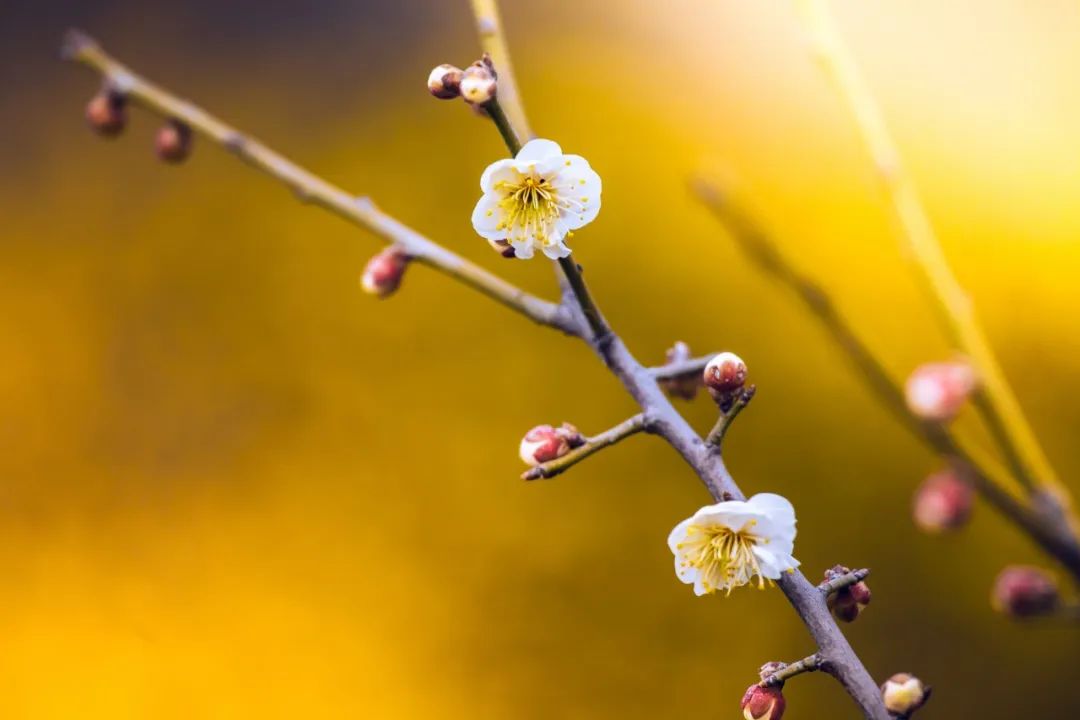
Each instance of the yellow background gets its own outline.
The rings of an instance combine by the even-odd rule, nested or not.
[[[778,591],[698,599],[674,577],[665,535],[707,497],[690,471],[658,439],[637,438],[550,482],[523,485],[515,446],[530,425],[568,420],[593,433],[634,412],[630,401],[584,347],[531,324],[423,268],[412,269],[400,294],[382,303],[360,293],[356,277],[378,243],[364,232],[296,202],[277,185],[203,143],[185,168],[162,167],[149,152],[156,120],[136,110],[125,138],[101,142],[84,129],[81,111],[97,80],[53,58],[64,27],[80,23],[132,67],[202,104],[447,245],[539,293],[554,292],[548,264],[500,261],[468,223],[482,168],[504,154],[496,132],[461,105],[430,99],[422,83],[433,64],[474,60],[478,49],[465,0],[353,2],[45,2],[0,8],[0,707],[11,718],[738,718],[738,699],[762,662],[807,655],[811,641]],[[676,338],[700,351],[734,349],[746,359],[760,394],[729,436],[727,458],[744,490],[783,492],[800,512],[796,553],[811,578],[835,562],[873,567],[874,605],[846,632],[876,677],[912,670],[937,687],[924,717],[1071,717],[1080,710],[1078,631],[1051,622],[1017,627],[992,614],[986,597],[1002,564],[1040,559],[1026,541],[983,506],[966,532],[944,539],[921,536],[909,522],[910,491],[936,462],[879,408],[791,295],[759,276],[684,189],[688,172],[724,168],[742,178],[767,222],[802,268],[822,279],[897,375],[949,353],[905,266],[861,145],[841,104],[811,61],[786,1],[509,2],[503,8],[524,97],[537,132],[588,158],[604,179],[604,211],[575,241],[576,255],[609,318],[640,358],[657,361]],[[1080,132],[1080,5],[1072,0],[840,0],[835,11],[896,136],[946,248],[1054,464],[1075,489],[1080,355]],[[856,716],[839,687],[823,676],[788,684],[790,720]],[[685,412],[704,431],[714,411],[701,399]]]

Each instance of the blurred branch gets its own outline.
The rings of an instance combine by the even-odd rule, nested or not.
[[[1059,521],[1072,531],[1069,516],[1071,500],[1044,454],[977,320],[971,302],[954,275],[910,176],[904,168],[895,142],[853,56],[845,44],[829,11],[827,0],[796,0],[808,32],[813,40],[817,59],[847,105],[873,160],[883,194],[892,209],[901,237],[909,249],[929,297],[954,345],[968,357],[980,380],[974,401],[1017,479],[1026,486],[1039,489],[1047,501],[1060,504]]]
[[[497,0],[470,0],[482,48],[490,55],[498,74],[498,98],[509,119],[510,124],[516,131],[518,137],[527,140],[533,137],[524,108],[519,95],[506,41],[503,32]]]
[[[181,121],[198,133],[216,142],[249,164],[288,185],[301,201],[314,203],[399,246],[413,259],[436,269],[540,324],[553,327],[569,334],[577,334],[579,329],[573,318],[558,305],[533,296],[428,239],[377,208],[370,199],[356,197],[290,161],[278,153],[197,107],[139,76],[111,57],[89,36],[73,29],[65,38],[62,53],[64,58],[81,63],[101,73],[110,88],[163,117]]]
[[[548,479],[556,476],[564,472],[577,463],[598,452],[646,429],[646,420],[644,414],[637,414],[616,426],[595,436],[587,438],[584,444],[557,459],[532,467],[522,475],[522,479],[527,480]]]
[[[901,386],[889,374],[875,354],[839,312],[829,295],[817,282],[798,271],[729,189],[723,189],[701,178],[694,178],[692,188],[698,197],[727,230],[739,249],[762,271],[792,289],[798,297],[854,365],[860,376],[885,408],[909,430],[947,460],[959,462],[968,469],[973,485],[988,502],[1027,533],[1047,552],[1059,560],[1080,582],[1080,542],[1062,523],[1047,522],[1047,512],[1023,498],[1023,490],[1008,473],[970,441],[958,439],[952,430],[936,422],[920,420],[908,411]]]

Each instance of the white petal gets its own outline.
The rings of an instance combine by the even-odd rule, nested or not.
[[[533,243],[530,238],[524,241],[512,241],[511,244],[515,251],[515,257],[519,259],[529,259],[533,257],[534,251]]]
[[[687,529],[692,523],[692,518],[681,521],[676,525],[669,535],[667,542],[670,550],[674,553],[679,554],[678,544],[684,541],[687,535]]]
[[[699,575],[694,582],[694,592],[696,596],[702,596],[708,594],[708,591],[705,589],[703,580]]]
[[[497,229],[503,218],[503,211],[499,206],[499,196],[494,193],[485,193],[478,202],[474,209],[472,216],[473,227],[480,236],[490,240],[503,239],[507,237],[507,228]]]
[[[758,561],[762,577],[774,580],[779,579],[784,572],[798,567],[800,563],[789,554],[778,552],[768,547],[756,546],[753,551]]]
[[[542,249],[544,254],[552,260],[567,257],[571,254],[571,249],[565,245],[561,238],[556,244],[546,246]]]
[[[515,165],[514,160],[508,159],[504,159],[491,164],[487,167],[482,175],[480,182],[481,189],[484,193],[491,191],[494,187],[495,183],[501,180],[516,180]]]
[[[747,503],[750,508],[766,516],[775,523],[779,525],[795,525],[795,512],[791,503],[782,496],[770,493],[760,493],[750,498]]]
[[[549,140],[537,138],[526,143],[518,153],[515,158],[518,162],[537,163],[552,157],[563,154],[561,148],[557,143]]]

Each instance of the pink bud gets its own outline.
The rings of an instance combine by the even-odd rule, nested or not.
[[[747,366],[740,357],[730,352],[722,352],[711,359],[706,366],[703,373],[703,380],[711,395],[718,403],[723,404],[730,401],[738,391],[744,387],[747,374]]]
[[[840,589],[829,595],[827,605],[837,619],[844,622],[854,622],[870,603],[872,598],[871,590],[865,581],[860,581]],[[841,565],[837,565],[825,571],[824,578],[826,582],[833,580],[850,572],[849,568]]]
[[[930,688],[925,686],[920,679],[908,673],[898,673],[890,677],[881,687],[882,698],[886,708],[891,714],[902,717],[908,717],[922,706],[928,700],[930,693]]]
[[[120,134],[126,126],[127,120],[126,100],[123,95],[115,92],[103,91],[91,99],[87,105],[85,113],[87,122],[91,128],[100,135],[107,137],[113,137]]]
[[[188,125],[172,119],[159,129],[155,137],[155,152],[160,160],[170,163],[180,163],[190,155],[192,143],[192,131]]]
[[[668,395],[688,400],[694,399],[702,383],[702,376],[695,371],[687,375],[665,379],[659,381],[660,386]],[[668,365],[685,361],[691,359],[692,355],[689,347],[684,341],[676,341],[672,347],[666,351],[665,358]]]
[[[745,720],[780,720],[784,712],[786,704],[781,688],[777,686],[763,687],[757,683],[749,687],[743,697],[740,704]]]
[[[929,363],[916,368],[906,383],[905,392],[908,407],[915,416],[926,420],[945,421],[954,418],[975,388],[975,375],[970,366],[964,363]]]
[[[528,431],[520,443],[519,452],[520,457],[527,465],[534,466],[554,460],[567,454],[571,450],[584,444],[585,439],[572,424],[565,423],[557,428],[550,425],[539,425]]]
[[[383,250],[371,258],[364,269],[361,279],[361,284],[364,291],[382,298],[387,297],[396,291],[400,285],[410,258],[402,249],[392,246]]]
[[[1010,566],[1001,571],[995,582],[990,603],[997,611],[1014,618],[1027,618],[1050,614],[1057,609],[1060,598],[1057,583],[1054,577],[1041,568],[1030,566]]]
[[[947,469],[930,475],[916,491],[913,502],[913,519],[919,528],[929,533],[940,533],[959,528],[966,524],[971,515],[973,507],[973,490],[970,484],[953,469]]]

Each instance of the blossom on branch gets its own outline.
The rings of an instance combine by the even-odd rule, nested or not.
[[[800,564],[791,554],[796,533],[794,509],[788,500],[776,494],[762,493],[743,501],[727,501],[703,507],[690,518],[679,523],[669,535],[668,544],[675,557],[675,572],[683,583],[692,584],[696,595],[703,595],[726,589],[729,593],[733,588],[750,583],[756,575],[758,588],[763,588],[787,571],[792,571]]]
[[[490,241],[506,240],[513,249],[517,258],[530,259],[538,248],[551,259],[566,257],[572,251],[563,243],[574,231],[593,221],[600,210],[602,184],[599,176],[580,155],[563,155],[559,145],[550,140],[534,139],[526,144],[514,158],[497,161],[484,170],[480,183],[483,194],[472,215],[472,223],[478,234]]]

